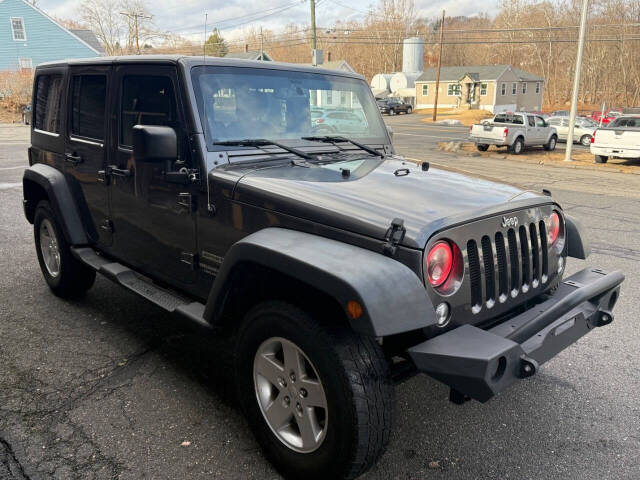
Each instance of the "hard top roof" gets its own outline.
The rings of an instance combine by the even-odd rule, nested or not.
[[[141,63],[152,64],[183,64],[187,68],[204,65],[208,66],[257,68],[314,73],[328,73],[352,78],[365,79],[362,75],[341,70],[333,70],[301,64],[277,62],[255,61],[251,60],[217,57],[170,55],[132,55],[130,56],[122,56],[100,57],[62,60],[43,63],[38,65],[37,69],[54,66],[91,65],[120,64],[137,64]]]

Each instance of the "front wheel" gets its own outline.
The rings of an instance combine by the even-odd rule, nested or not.
[[[557,138],[554,136],[552,136],[547,143],[547,144],[544,145],[544,149],[547,151],[551,151],[555,150],[557,143]]]
[[[412,112],[412,108],[410,107],[408,107],[406,111],[406,114],[411,114]]]
[[[393,108],[389,110],[389,115],[395,115],[395,111]]]
[[[96,272],[82,263],[74,257],[48,201],[44,200],[39,202],[36,208],[34,219],[34,233],[37,256],[45,280],[55,295],[65,298],[80,296],[92,286],[95,280]]]
[[[591,135],[590,135],[586,134],[588,135],[583,135],[580,139],[580,143],[581,145],[586,147],[590,146],[591,139]]]
[[[387,361],[375,339],[359,335],[346,328],[333,325],[323,325],[295,306],[280,302],[266,302],[252,309],[246,316],[238,334],[234,362],[239,399],[253,432],[268,458],[286,477],[312,479],[355,478],[371,467],[383,452],[389,440],[391,421],[393,390]]]

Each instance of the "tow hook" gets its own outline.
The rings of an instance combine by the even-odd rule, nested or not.
[[[520,378],[526,378],[534,375],[539,369],[539,364],[535,360],[530,358],[523,355],[520,359],[521,360],[520,365],[520,370],[519,374]]]
[[[595,323],[597,327],[599,327],[607,325],[613,321],[613,313],[607,310],[601,310],[595,320]]]

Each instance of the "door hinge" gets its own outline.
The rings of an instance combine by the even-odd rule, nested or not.
[[[177,204],[181,207],[185,208],[189,213],[196,211],[193,194],[184,192],[178,194],[178,200]]]
[[[384,254],[390,256],[396,255],[395,254],[398,246],[403,239],[406,232],[403,219],[398,218],[394,218],[390,226],[386,232],[384,237],[385,243],[382,249]]]
[[[198,259],[197,254],[189,252],[181,252],[180,257],[180,261],[185,264],[189,266],[191,270],[195,270],[198,266]]]

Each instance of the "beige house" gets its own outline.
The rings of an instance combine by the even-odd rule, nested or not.
[[[507,111],[537,111],[542,109],[544,78],[508,65],[485,65],[483,66],[467,66],[445,67],[441,68],[438,102],[438,107],[453,108],[483,109],[495,113]],[[415,83],[416,93],[416,108],[433,108],[435,100],[436,68],[431,68],[424,71]]]

